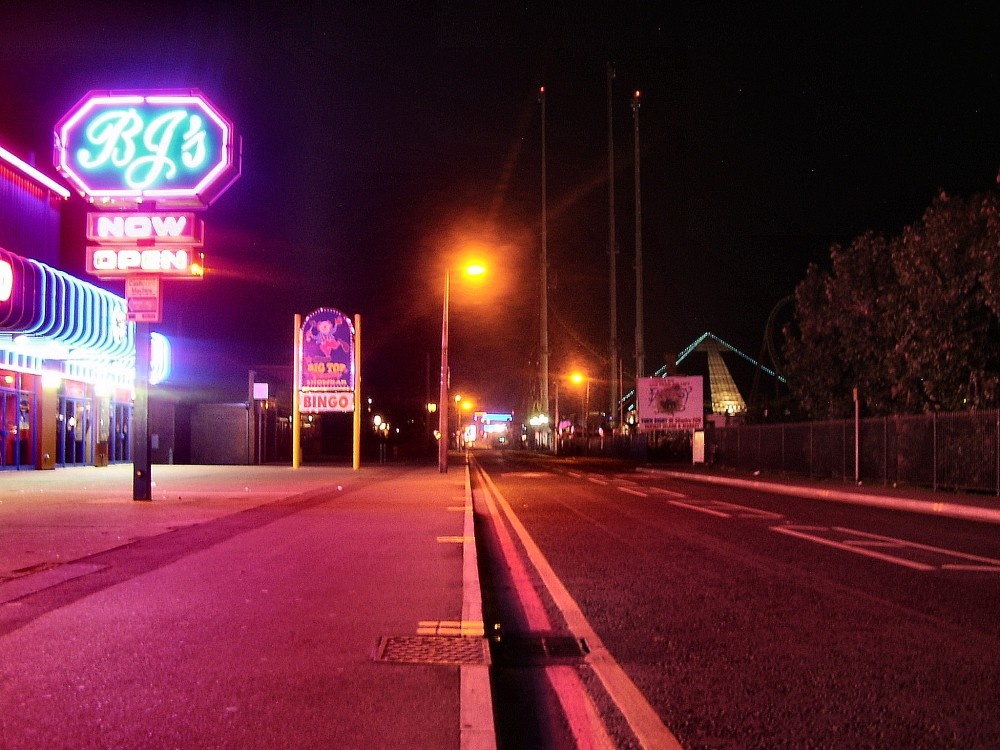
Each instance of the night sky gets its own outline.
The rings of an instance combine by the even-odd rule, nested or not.
[[[437,389],[444,270],[475,244],[492,267],[488,288],[453,287],[451,345],[453,385],[492,410],[526,410],[538,383],[542,123],[537,89],[545,85],[551,373],[577,367],[605,378],[609,330],[607,64],[614,62],[613,96],[619,343],[626,373],[634,369],[635,211],[632,91],[643,91],[639,114],[646,365],[650,372],[707,330],[756,357],[770,310],[801,281],[810,262],[825,262],[830,246],[872,229],[892,236],[919,217],[939,191],[965,195],[994,188],[1000,160],[1000,25],[994,3],[956,3],[892,13],[867,3],[834,3],[826,9],[711,4],[709,12],[662,3],[555,4],[397,3],[354,10],[329,1],[225,4],[199,1],[130,4],[5,1],[0,7],[0,142],[51,174],[52,125],[90,89],[199,88],[235,122],[243,139],[243,176],[205,212],[209,277],[202,283],[167,285],[163,331],[176,340],[179,382],[214,400],[245,400],[247,371],[291,364],[292,317],[325,305],[362,316],[366,391],[381,400],[422,402]],[[79,248],[69,248],[64,266],[83,272],[83,201],[75,196],[68,211],[80,214]]]

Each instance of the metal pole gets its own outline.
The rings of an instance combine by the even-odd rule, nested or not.
[[[558,456],[559,450],[559,442],[561,434],[559,420],[559,381],[557,380],[555,384],[555,403],[554,407],[555,423],[555,428],[553,446],[554,453]]]
[[[855,386],[853,390],[854,410],[854,459],[855,467],[854,474],[855,484],[860,484],[860,406],[858,390]]]
[[[357,471],[360,467],[361,406],[361,318],[360,314],[355,314],[354,319],[355,334],[354,345],[354,359],[355,367],[354,390],[353,437],[353,458],[352,462],[353,470]]]
[[[937,412],[932,412],[932,489],[937,492],[937,449],[938,445],[937,440]]]
[[[449,311],[450,271],[446,271],[443,304],[441,352],[441,365],[439,399],[438,411],[439,415],[438,462],[439,473],[446,473],[448,469],[448,453],[449,440],[448,413],[448,331]]]
[[[255,457],[257,440],[256,429],[256,417],[254,393],[255,375],[255,370],[248,370],[248,406],[247,429],[247,464],[250,465],[256,463]]]
[[[301,314],[294,314],[293,354],[292,412],[292,469],[298,469],[301,464],[301,422],[299,393],[301,381]]]
[[[431,431],[430,427],[431,423],[430,400],[431,396],[430,353],[425,353],[425,399],[424,403],[425,431],[425,440],[431,435]],[[422,454],[426,448],[422,444],[421,449]]]
[[[133,501],[151,501],[151,469],[148,397],[149,393],[149,377],[151,350],[150,337],[150,323],[137,322],[135,326],[135,368],[136,372],[134,405],[131,429],[133,473]]]
[[[645,369],[644,356],[643,295],[643,282],[641,200],[640,157],[639,124],[640,92],[636,91],[633,96],[632,107],[634,126],[634,136],[635,152],[634,156],[635,200],[635,265],[636,287],[636,312],[635,333],[636,379],[644,376]]]
[[[543,414],[549,415],[549,351],[547,313],[548,304],[547,299],[547,197],[546,164],[546,117],[545,90],[544,86],[539,89],[539,100],[541,107],[541,190],[542,194],[541,219],[540,321],[540,397]]]
[[[609,367],[611,376],[609,408],[608,413],[614,429],[617,415],[618,384],[617,295],[616,264],[617,249],[616,244],[614,152],[613,143],[612,84],[615,74],[613,63],[609,61],[607,65],[607,113],[608,145],[608,211],[609,215],[608,240],[609,268]]]

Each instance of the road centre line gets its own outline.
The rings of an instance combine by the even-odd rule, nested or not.
[[[716,500],[680,502],[672,499],[669,503],[684,508],[723,518],[740,517],[738,518],[774,521],[782,519],[783,515],[775,512],[762,510],[757,508]]]
[[[682,502],[675,500],[670,500],[668,503],[675,506],[699,512],[718,517],[726,518],[730,518],[731,514],[724,512],[714,510],[710,508],[689,503]]]
[[[648,493],[633,489],[632,488],[619,486],[617,488],[619,491],[641,497],[648,497]]]
[[[730,503],[723,501],[713,501],[709,504],[713,507],[731,510],[734,514],[744,518],[751,518],[771,520],[779,520],[783,518],[783,514],[742,505]]]
[[[985,572],[1000,573],[1000,566],[990,565],[953,564],[943,564],[941,567],[942,570],[969,572]]]
[[[649,492],[657,494],[662,494],[674,497],[681,498],[685,498],[688,496],[686,494],[657,487],[649,487]]]
[[[587,477],[587,481],[600,485],[605,486],[609,483],[602,479],[595,477]]]

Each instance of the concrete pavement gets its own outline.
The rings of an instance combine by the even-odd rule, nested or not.
[[[0,473],[0,686],[0,703],[8,704],[0,717],[0,747],[67,746],[31,716],[30,702],[19,701],[26,715],[21,718],[6,700],[32,691],[29,686],[49,673],[76,668],[82,681],[92,668],[55,659],[56,640],[67,628],[55,625],[90,599],[117,598],[126,608],[132,579],[148,591],[170,586],[166,567],[139,568],[116,580],[112,570],[133,551],[174,545],[173,563],[190,556],[216,554],[215,570],[226,577],[226,548],[257,549],[268,532],[271,545],[291,531],[291,522],[323,509],[324,517],[304,526],[316,548],[333,543],[347,564],[334,563],[324,574],[336,578],[337,590],[362,595],[378,580],[373,606],[352,601],[350,624],[326,632],[316,662],[336,671],[337,683],[350,684],[350,695],[331,695],[330,718],[350,710],[335,731],[337,747],[401,746],[490,750],[496,746],[469,483],[465,462],[453,454],[449,473],[439,474],[436,466],[320,467],[247,467],[153,466],[153,502],[132,501],[131,465]],[[115,694],[114,684],[104,687],[105,717],[92,718],[71,691],[59,698],[60,685],[48,688],[48,700],[62,699],[62,725],[75,724],[74,747],[110,747],[105,723],[119,722],[118,732],[164,732],[163,726],[138,726],[151,711],[132,697]],[[110,575],[109,584],[92,584],[92,594],[61,604],[58,593]],[[383,536],[370,542],[338,536],[352,532]],[[211,735],[222,728],[202,729],[206,747],[221,747]],[[266,733],[282,720],[257,718]],[[179,541],[198,534],[199,546],[188,549]],[[39,640],[48,643],[43,652],[29,657]],[[289,739],[302,727],[287,727]]]

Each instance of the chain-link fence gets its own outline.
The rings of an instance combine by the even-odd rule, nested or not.
[[[1000,494],[1000,409],[971,412],[900,416],[774,425],[745,425],[710,428],[706,433],[706,454],[713,463],[734,468],[806,475],[813,478],[831,478],[889,485],[902,484]]]

